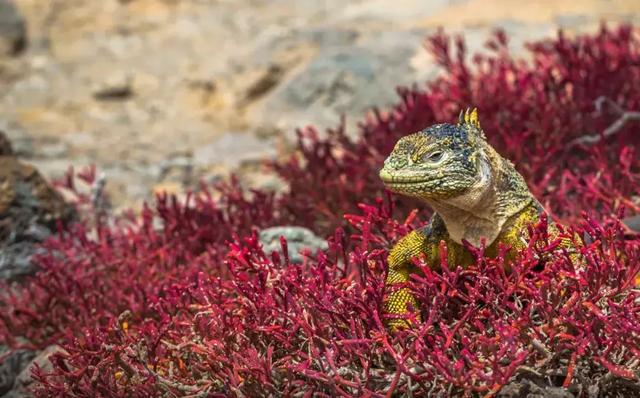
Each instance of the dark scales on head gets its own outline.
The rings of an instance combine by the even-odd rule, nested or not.
[[[447,123],[442,123],[423,129],[419,134],[429,137],[433,140],[437,140],[441,142],[443,146],[447,147],[453,151],[460,151],[464,157],[462,161],[468,164],[471,153],[471,148],[472,144],[469,139],[469,131],[465,128],[461,126]]]

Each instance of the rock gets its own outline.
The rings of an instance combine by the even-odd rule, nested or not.
[[[29,362],[23,368],[16,378],[12,389],[5,397],[23,397],[30,396],[29,387],[33,382],[31,371],[34,365],[36,365],[45,372],[50,372],[54,369],[51,360],[52,355],[57,354],[67,354],[67,351],[57,345],[51,345],[39,353]]]
[[[583,362],[578,362],[574,369],[572,382],[568,388],[562,387],[566,377],[566,368],[529,369],[520,371],[505,385],[497,393],[495,398],[553,398],[594,397],[640,397],[640,383],[636,380],[616,376],[610,373],[593,373],[593,363]]]
[[[30,350],[20,349],[10,353],[0,364],[0,396],[2,396],[13,389],[15,381],[18,376],[31,362],[35,356],[35,352]]]
[[[65,203],[61,195],[51,188],[37,170],[32,166],[23,163],[13,156],[0,156],[0,279],[11,281],[19,281],[36,271],[31,260],[36,251],[36,244],[47,238],[55,227],[57,221],[67,222],[73,217],[74,212],[71,206]]]
[[[542,382],[537,382],[525,378],[518,381],[513,381],[502,387],[496,396],[498,398],[573,398],[576,396],[568,390],[561,387],[555,387],[546,385]]]
[[[325,240],[315,235],[313,232],[306,228],[294,226],[278,226],[262,230],[259,234],[259,239],[265,253],[269,254],[273,252],[281,252],[280,236],[284,237],[287,242],[288,255],[292,263],[301,263],[305,257],[302,253],[307,252],[312,254],[319,250],[325,250],[328,246]]]
[[[10,281],[8,282],[20,281],[29,276],[35,274],[37,268],[31,260],[33,255],[44,253],[44,249],[36,247],[36,243],[42,242],[52,233],[45,227],[37,225],[32,225],[29,229],[38,229],[37,233],[32,235],[27,231],[20,237],[18,241],[4,245],[4,247],[0,247],[0,280]]]
[[[636,380],[627,379],[622,377],[610,377],[604,376],[599,382],[597,388],[590,388],[589,397],[636,397],[640,396],[640,383]]]
[[[622,220],[623,224],[632,231],[640,233],[640,215],[636,215],[634,216],[627,217]]]
[[[0,131],[0,156],[8,156],[13,155],[13,151],[11,143],[6,136],[4,132]]]
[[[128,98],[133,95],[132,84],[132,79],[130,75],[123,72],[109,74],[104,80],[96,84],[93,90],[93,97],[99,100],[119,100]]]
[[[8,0],[0,0],[0,55],[16,55],[23,51],[27,43],[27,36],[25,22],[23,18],[17,10],[12,2]]]
[[[291,136],[297,127],[314,124],[320,131],[338,125],[341,113],[348,116],[347,122],[352,128],[357,120],[356,115],[362,115],[375,106],[386,107],[398,101],[395,87],[402,85],[409,85],[429,74],[435,74],[435,68],[418,71],[414,70],[410,61],[419,53],[424,51],[421,45],[424,32],[403,31],[373,35],[367,40],[355,41],[358,35],[346,35],[339,40],[328,32],[316,32],[311,37],[321,48],[313,58],[303,69],[284,78],[280,77],[282,81],[255,111],[253,115],[255,124],[265,129],[270,126]],[[354,133],[356,129],[351,128],[347,130]]]
[[[266,70],[261,73],[258,78],[251,82],[251,84],[247,87],[245,97],[240,100],[240,104],[245,104],[256,100],[263,96],[279,84],[283,77],[285,72],[284,68],[279,65],[275,64],[269,66]]]
[[[57,220],[68,220],[72,213],[70,206],[64,202],[60,194],[53,190],[36,169],[32,166],[20,162],[17,158],[10,156],[2,156],[0,160],[0,241],[5,240],[16,234],[22,235],[31,228],[33,224],[37,224],[52,228]]]

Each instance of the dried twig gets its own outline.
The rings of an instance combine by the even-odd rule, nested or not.
[[[531,344],[534,349],[545,356],[545,360],[547,360],[552,356],[550,351],[548,349],[543,343],[536,339],[532,339]]]
[[[604,103],[607,103],[620,117],[615,121],[600,134],[586,135],[577,138],[569,142],[567,148],[572,148],[579,145],[590,145],[598,143],[602,140],[620,132],[627,123],[631,121],[640,121],[640,111],[626,111],[613,101],[606,97],[600,96],[595,102],[596,114],[601,114]]]

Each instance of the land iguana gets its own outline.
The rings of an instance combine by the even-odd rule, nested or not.
[[[479,122],[476,108],[471,111],[461,112],[457,124],[436,124],[421,131],[401,138],[384,164],[379,175],[385,185],[390,191],[419,199],[429,205],[435,212],[429,224],[406,235],[391,250],[388,257],[389,270],[384,284],[388,287],[408,282],[410,274],[417,271],[413,265],[412,258],[423,254],[430,267],[440,269],[439,245],[441,240],[446,243],[448,264],[467,266],[473,263],[473,255],[463,246],[463,240],[479,248],[484,240],[486,256],[497,256],[499,242],[517,250],[527,245],[522,236],[527,225],[538,220],[543,208],[530,192],[523,178],[515,169],[512,163],[498,154],[488,143]],[[389,292],[383,308],[385,314],[396,315],[387,323],[393,330],[411,325],[406,316],[410,304],[417,312],[418,302],[406,286]]]

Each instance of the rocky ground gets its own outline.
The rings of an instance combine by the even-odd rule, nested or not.
[[[491,30],[499,26],[511,34],[514,51],[522,51],[522,42],[551,35],[561,26],[571,32],[594,31],[603,18],[613,23],[640,19],[640,2],[633,0],[549,0],[522,2],[507,0],[398,0],[392,3],[380,0],[339,1],[335,0],[23,0],[0,0],[0,127],[12,141],[16,152],[51,178],[61,175],[71,165],[78,167],[94,163],[107,175],[107,189],[116,207],[137,206],[159,189],[180,193],[202,178],[211,181],[225,176],[233,169],[240,169],[249,185],[272,186],[278,184],[259,170],[260,159],[278,156],[286,151],[296,127],[312,124],[321,128],[337,126],[341,114],[346,114],[350,132],[373,104],[384,107],[396,102],[395,86],[424,82],[439,73],[422,47],[422,39],[439,26],[467,35],[470,48],[478,49]]]

